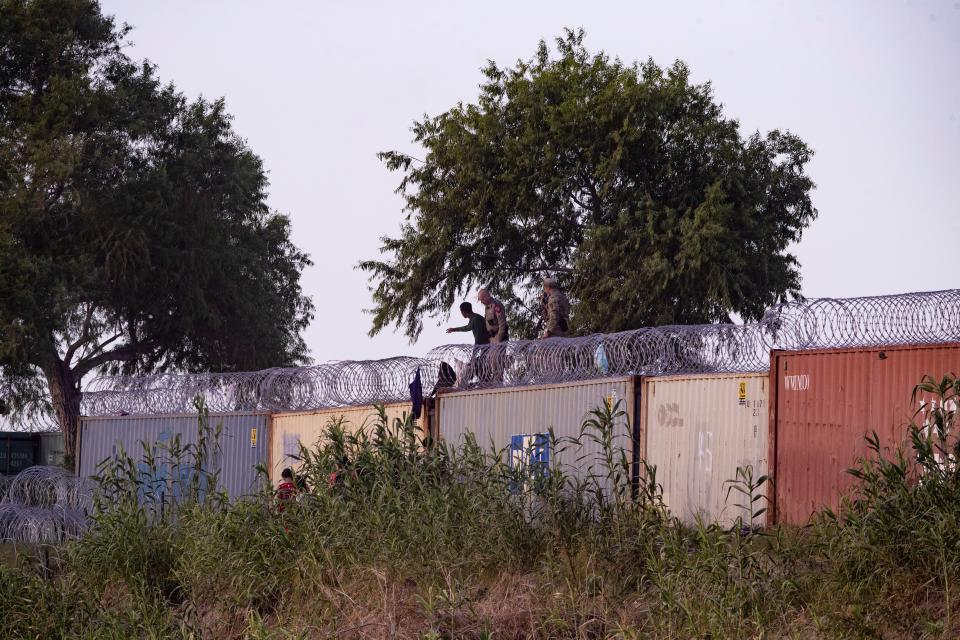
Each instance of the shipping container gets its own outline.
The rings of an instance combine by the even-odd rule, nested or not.
[[[633,459],[633,425],[637,424],[635,411],[637,386],[634,377],[619,377],[569,383],[442,393],[437,396],[437,417],[439,437],[452,446],[462,446],[468,433],[472,433],[481,447],[503,452],[504,462],[513,464],[518,454],[527,449],[536,449],[529,454],[537,457],[538,461],[558,464],[566,471],[582,479],[591,475],[600,478],[603,486],[610,487],[600,445],[589,437],[581,438],[579,446],[553,451],[542,450],[543,437],[551,428],[558,439],[580,438],[584,421],[590,418],[591,411],[608,403],[615,405],[622,400],[621,408],[626,412],[615,424],[615,445],[625,453],[629,462]]]
[[[122,451],[139,463],[144,455],[144,442],[159,447],[179,436],[182,445],[196,444],[198,440],[198,416],[181,414],[177,415],[149,416],[83,417],[80,424],[77,474],[81,477],[89,477],[95,474],[98,466],[103,460],[118,456]],[[219,483],[232,499],[259,491],[263,477],[256,470],[257,465],[268,466],[270,458],[269,413],[210,413],[210,427],[222,426],[222,431],[217,446],[213,447],[207,472],[219,471]]]
[[[54,466],[63,467],[65,463],[64,441],[62,432],[56,431],[38,433],[39,445],[37,464],[47,466]]]
[[[0,475],[14,475],[27,468],[36,464],[38,457],[39,441],[35,433],[19,432],[0,432]]]
[[[674,515],[691,525],[697,521],[731,524],[740,516],[747,525],[751,516],[746,508],[751,500],[732,487],[728,481],[745,480],[737,475],[737,470],[750,467],[754,480],[767,473],[769,415],[768,402],[769,375],[765,373],[644,377],[641,382],[640,457],[656,468],[655,479],[663,488],[664,501]],[[763,526],[765,513],[753,519],[753,525]],[[754,503],[755,511],[765,506],[765,500],[761,498]],[[766,488],[762,486],[756,495],[765,495]]]
[[[907,428],[924,399],[912,400],[913,390],[926,374],[939,378],[948,373],[960,373],[960,344],[856,349],[815,350],[798,352],[774,351],[771,358],[770,472],[775,476],[773,516],[777,522],[799,525],[807,523],[814,512],[824,507],[837,510],[841,496],[851,490],[855,479],[845,471],[855,465],[856,460],[870,455],[864,436],[876,431],[884,452],[890,453],[906,442]]]
[[[273,415],[271,437],[271,454],[270,476],[274,484],[279,484],[282,470],[288,467],[296,469],[300,462],[299,456],[301,444],[309,449],[313,449],[325,437],[332,422],[342,419],[345,432],[354,433],[362,429],[370,430],[379,418],[379,414],[374,406],[360,406],[304,412],[280,413]],[[393,427],[395,420],[404,420],[411,412],[412,407],[410,402],[383,405],[389,426]],[[428,412],[424,411],[418,424],[428,433],[423,425]]]

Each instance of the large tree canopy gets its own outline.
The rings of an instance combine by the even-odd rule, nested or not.
[[[131,61],[121,47],[126,28],[118,29],[92,0],[0,0],[0,373],[8,407],[24,411],[39,394],[48,395],[66,437],[67,454],[72,454],[83,376],[96,371],[144,372],[159,369],[249,369],[303,362],[307,355],[301,332],[312,316],[312,304],[300,291],[300,271],[310,260],[290,242],[289,219],[270,211],[265,203],[267,182],[261,161],[232,130],[223,102],[190,101],[157,79],[153,65]]]
[[[379,154],[390,169],[404,173],[398,192],[404,195],[408,215],[398,238],[383,237],[383,259],[361,262],[373,281],[373,334],[390,325],[401,327],[412,340],[420,334],[424,316],[444,313],[474,286],[489,286],[509,303],[513,332],[532,336],[537,326],[540,277],[555,273],[570,291],[574,325],[579,332],[617,331],[651,324],[712,322],[727,319],[732,312],[754,319],[770,304],[799,293],[798,261],[786,251],[817,214],[809,199],[813,183],[803,171],[812,153],[799,137],[779,131],[742,138],[737,121],[725,117],[708,84],[691,84],[687,67],[679,62],[664,70],[651,61],[628,66],[601,53],[592,56],[583,45],[583,32],[569,32],[558,40],[556,57],[542,41],[535,57],[506,69],[489,62],[476,104],[459,104],[445,113],[414,123],[414,138],[426,151],[422,161],[394,151]]]

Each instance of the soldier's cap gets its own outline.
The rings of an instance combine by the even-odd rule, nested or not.
[[[543,285],[549,287],[554,288],[558,287],[558,283],[556,279],[552,277],[543,277]]]

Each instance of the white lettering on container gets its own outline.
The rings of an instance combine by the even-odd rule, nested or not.
[[[810,382],[810,378],[809,374],[802,374],[798,375],[784,375],[784,389],[792,391],[805,391],[809,389]]]

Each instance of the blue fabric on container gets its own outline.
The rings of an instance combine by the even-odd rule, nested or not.
[[[420,368],[418,367],[412,383],[409,385],[410,395],[412,403],[412,415],[415,420],[420,419],[422,409],[423,393]]]
[[[595,354],[595,361],[598,369],[605,375],[609,373],[609,363],[602,343],[597,348]]]

